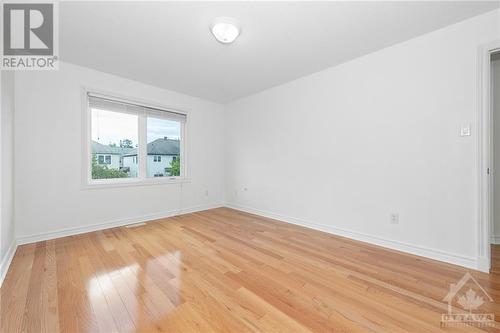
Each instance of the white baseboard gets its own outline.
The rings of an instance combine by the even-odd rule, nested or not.
[[[395,250],[436,260],[472,269],[485,271],[476,258],[463,256],[425,247],[387,239],[362,233],[316,223],[283,215],[234,204],[226,204],[226,207],[277,220],[301,226],[360,241],[388,248]]]
[[[69,236],[85,233],[116,227],[159,219],[210,209],[222,207],[222,204],[211,204],[209,205],[205,205],[192,207],[179,210],[174,210],[140,216],[129,218],[119,219],[102,223],[85,226],[81,227],[69,228],[49,232],[30,235],[24,235],[16,237],[17,244],[20,245]]]
[[[31,235],[18,236],[9,248],[9,250],[1,262],[0,271],[0,286],[4,279],[14,255],[18,245],[26,244],[95,231],[137,223],[149,221],[189,213],[226,206],[226,207],[250,213],[317,230],[384,247],[428,258],[461,266],[472,269],[476,269],[487,272],[489,268],[484,268],[479,259],[457,255],[438,250],[392,240],[384,239],[379,237],[348,230],[325,225],[287,216],[233,204],[213,204],[192,207],[180,210],[175,210],[146,215],[130,218],[121,219],[82,227],[68,228],[50,232]]]
[[[491,260],[489,258],[485,257],[479,257],[477,261],[478,270],[487,273],[491,272],[490,271]]]
[[[17,245],[16,240],[13,240],[10,245],[5,255],[2,259],[0,265],[0,288],[2,285],[4,280],[11,263],[14,257],[17,247]]]
[[[500,244],[500,236],[496,235],[494,235],[490,237],[490,243],[492,244],[496,244],[494,245]]]

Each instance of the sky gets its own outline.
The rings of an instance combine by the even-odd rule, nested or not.
[[[102,144],[107,145],[114,142],[118,147],[121,139],[131,139],[135,148],[138,142],[138,116],[136,115],[114,112],[96,109],[92,109],[92,140],[96,141]],[[163,119],[148,117],[147,128],[147,143],[151,142],[157,139],[166,137],[176,139],[180,139],[180,123]]]

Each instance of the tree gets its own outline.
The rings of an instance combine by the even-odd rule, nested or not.
[[[120,140],[120,147],[123,148],[133,148],[133,144],[132,140],[128,139],[122,139],[124,140]]]
[[[100,179],[123,178],[127,178],[128,174],[127,173],[117,169],[111,169],[109,168],[105,165],[100,165],[97,163],[97,159],[95,154],[93,154],[92,157],[92,179]]]
[[[170,176],[180,176],[180,156],[176,156],[175,158],[170,161],[170,165],[171,169],[170,172]]]
[[[117,147],[116,143],[112,143],[110,142],[108,146],[111,147]]]

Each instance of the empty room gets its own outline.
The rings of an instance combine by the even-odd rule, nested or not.
[[[0,333],[153,332],[183,333],[210,332],[261,333],[448,332],[500,332],[500,175],[500,80],[500,1],[31,1],[4,1],[0,5],[0,40]]]

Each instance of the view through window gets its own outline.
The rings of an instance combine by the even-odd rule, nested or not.
[[[180,176],[180,146],[181,122],[177,121],[152,117],[148,117],[147,122],[147,177]]]
[[[98,97],[89,96],[89,105],[91,117],[91,170],[90,174],[92,180],[106,179],[135,178],[180,177],[181,173],[181,155],[183,128],[186,118],[183,114],[144,107]],[[141,143],[141,133],[147,139]],[[141,167],[141,163],[145,163],[145,167]],[[142,130],[140,124],[144,124]]]
[[[91,173],[92,179],[131,178],[137,177],[137,173],[131,173],[129,168],[126,168],[123,163],[124,157],[132,153],[138,146],[138,115],[111,111],[95,108],[91,109],[92,134],[91,138],[92,168]]]

